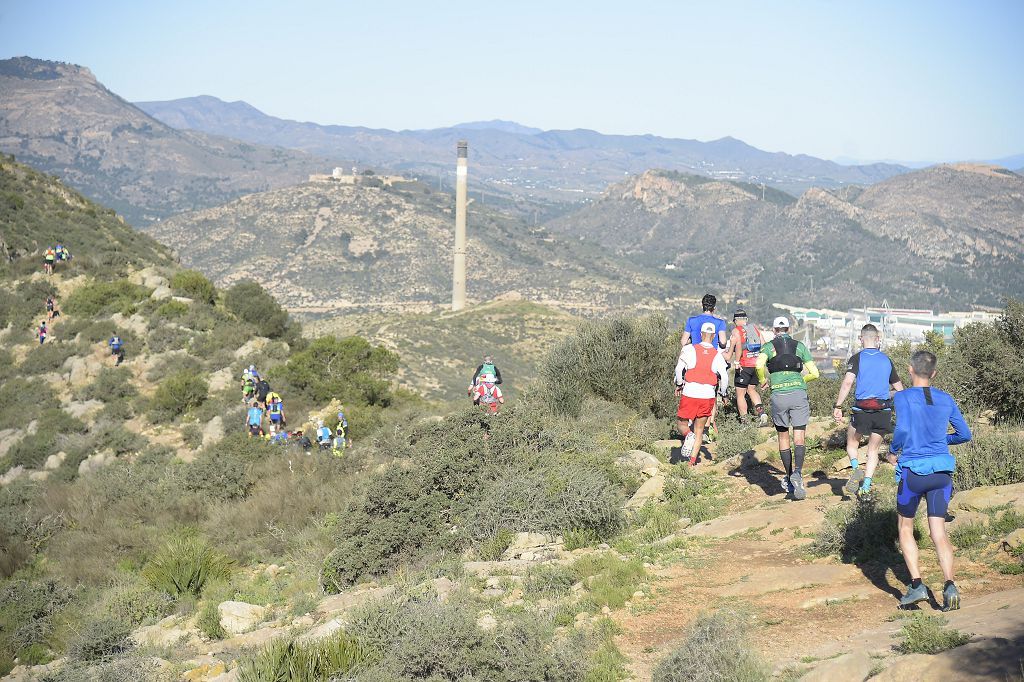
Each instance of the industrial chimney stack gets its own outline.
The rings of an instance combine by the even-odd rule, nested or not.
[[[464,308],[466,304],[466,223],[467,203],[468,145],[467,141],[458,141],[457,146],[456,210],[453,280],[452,305],[452,311],[458,311]]]

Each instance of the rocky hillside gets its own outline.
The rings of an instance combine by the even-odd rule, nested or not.
[[[433,176],[450,171],[456,140],[469,139],[474,177],[487,184],[492,192],[576,201],[582,192],[593,196],[624,175],[655,167],[704,174],[722,174],[800,192],[811,186],[836,187],[851,183],[870,184],[908,170],[901,166],[886,164],[847,166],[809,156],[766,152],[730,137],[707,142],[653,136],[607,135],[584,129],[539,131],[498,121],[430,130],[396,131],[285,120],[267,115],[244,102],[224,102],[214,97],[204,96],[169,101],[136,103],[139,107],[170,126],[301,150],[325,156],[353,159],[360,163]]]
[[[835,307],[856,306],[888,300],[891,305],[954,308],[975,304],[998,305],[1004,296],[1024,293],[1024,180],[1002,168],[953,164],[907,173],[865,188],[848,187],[832,191],[811,188],[798,199],[768,189],[762,197],[761,187],[654,170],[610,187],[599,201],[548,224],[556,234],[591,240],[653,266],[673,265],[680,281],[693,288],[705,287],[758,301],[802,300]]]
[[[148,233],[176,250],[183,263],[201,270],[223,285],[245,278],[257,279],[291,311],[308,313],[429,310],[450,301],[452,248],[454,237],[451,195],[439,194],[418,183],[402,183],[389,188],[369,179],[359,186],[322,181],[243,197],[224,205],[171,218],[147,227]],[[469,207],[468,288],[470,301],[482,302],[507,293],[575,312],[633,306],[663,310],[674,293],[668,280],[657,273],[644,274],[632,264],[608,257],[601,249],[557,239],[475,202]]]
[[[105,88],[86,67],[27,58],[0,60],[0,149],[45,172],[55,174],[83,193],[113,208],[138,225],[182,211],[218,204],[238,195],[291,184],[306,178],[310,172],[322,172],[329,164],[304,153],[231,140],[195,131],[180,131],[163,124]]]

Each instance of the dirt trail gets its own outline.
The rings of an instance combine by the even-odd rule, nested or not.
[[[815,662],[852,651],[869,652],[879,661],[890,662],[893,633],[901,628],[895,601],[904,586],[890,567],[882,574],[831,558],[815,558],[807,549],[827,510],[837,504],[857,504],[841,497],[846,475],[834,476],[812,466],[804,467],[809,499],[799,502],[786,500],[779,482],[780,470],[768,464],[743,468],[718,464],[713,467],[730,482],[726,494],[731,513],[687,529],[678,535],[693,539],[676,563],[652,570],[658,578],[647,609],[623,610],[614,617],[623,631],[615,640],[630,662],[630,670],[636,680],[650,680],[656,664],[683,641],[687,628],[699,613],[733,604],[749,610],[756,618],[755,645],[779,671],[790,666],[809,670]],[[991,614],[1006,602],[1024,614],[1024,579],[1005,575],[958,555],[958,583],[965,595],[965,609],[949,618],[952,624],[963,623],[965,631],[989,637],[1006,637],[1013,628]],[[921,548],[926,582],[941,588],[934,550]],[[1016,616],[1021,622],[1016,634],[1024,639],[1024,616]],[[967,606],[992,602],[987,611]],[[820,424],[819,431],[831,430],[827,424]]]

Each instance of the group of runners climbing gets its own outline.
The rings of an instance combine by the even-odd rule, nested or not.
[[[255,437],[264,438],[273,444],[296,444],[308,450],[312,448],[313,440],[300,429],[289,432],[286,427],[288,423],[282,396],[273,390],[266,378],[262,376],[253,364],[242,371],[241,385],[242,401],[248,407],[245,417],[245,427],[250,438]],[[316,444],[320,450],[332,451],[336,455],[340,456],[345,449],[353,445],[348,433],[348,421],[342,406],[337,414],[337,422],[333,430],[325,424],[323,419],[318,419],[316,430],[314,434]]]
[[[908,369],[913,385],[905,389],[891,359],[880,349],[882,338],[876,326],[867,323],[859,332],[862,349],[849,358],[832,415],[837,424],[846,424],[844,403],[853,392],[845,443],[853,472],[844,489],[863,503],[873,503],[872,484],[884,435],[893,434],[886,459],[895,466],[899,541],[911,580],[899,604],[903,608],[930,599],[927,588],[922,583],[913,521],[922,498],[926,501],[929,531],[945,579],[942,608],[948,610],[960,608],[960,594],[954,582],[953,549],[945,530],[945,520],[952,491],[952,475],[956,464],[948,446],[968,442],[972,434],[952,396],[930,385],[937,371],[936,355],[924,349],[913,353]],[[706,427],[716,417],[718,398],[727,396],[729,365],[735,365],[736,400],[740,421],[748,422],[748,401],[761,426],[769,422],[758,389],[770,390],[770,419],[777,432],[779,453],[784,468],[783,489],[794,501],[807,498],[802,473],[806,450],[805,435],[811,413],[806,384],[819,378],[819,372],[806,345],[792,337],[789,319],[781,315],[773,320],[771,339],[748,321],[745,310],[734,312],[735,329],[728,339],[725,321],[714,314],[717,301],[710,293],[702,298],[702,313],[687,319],[674,378],[679,403],[676,429],[683,438],[681,452],[691,465],[696,465]],[[867,457],[862,468],[859,458],[860,440],[867,436]]]
[[[45,249],[43,257],[43,264],[44,272],[49,275],[53,274],[58,263],[64,263],[70,261],[72,257],[71,253],[61,241],[52,246]]]

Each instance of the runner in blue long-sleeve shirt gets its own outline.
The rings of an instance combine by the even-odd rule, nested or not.
[[[912,581],[906,594],[900,599],[900,607],[906,607],[928,599],[928,591],[921,581],[918,546],[914,538],[914,518],[921,499],[926,499],[929,530],[945,580],[943,592],[943,611],[960,608],[960,594],[953,580],[953,549],[945,531],[945,518],[952,491],[952,477],[955,467],[955,460],[948,447],[971,440],[971,432],[954,399],[949,394],[929,386],[936,373],[937,356],[927,351],[916,351],[908,368],[912,378],[912,387],[895,394],[893,398],[896,417],[896,426],[888,457],[896,469],[899,542]],[[955,433],[947,433],[951,424]]]

